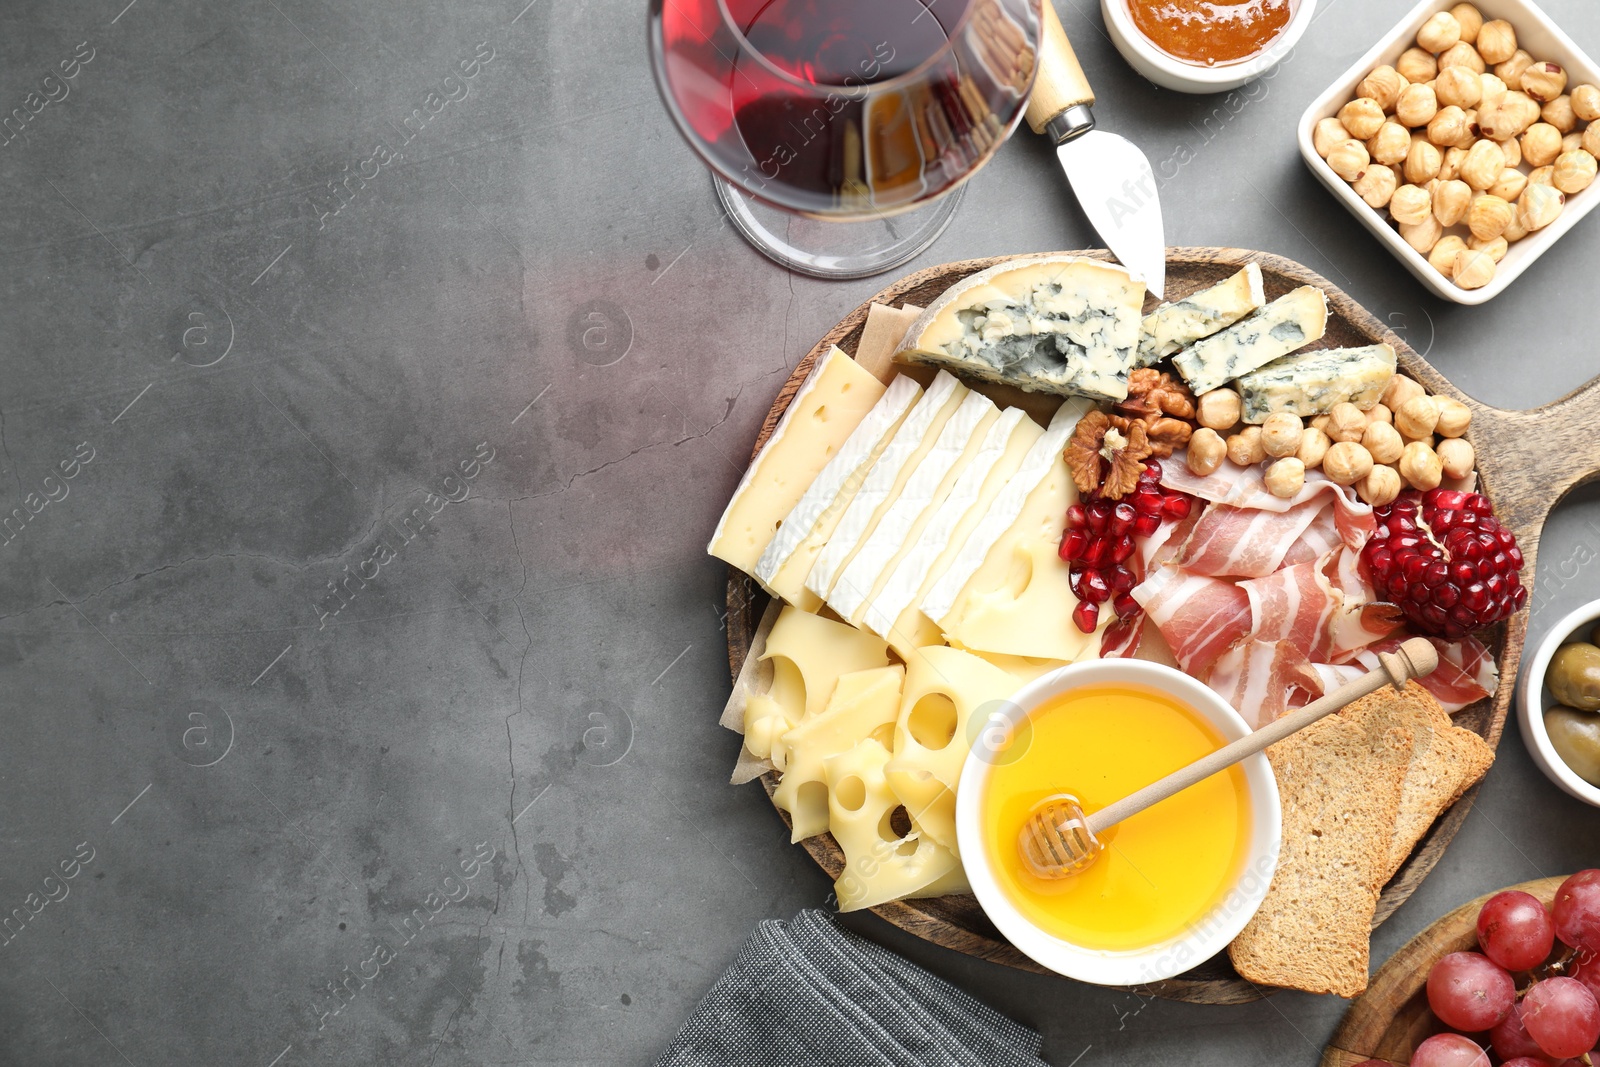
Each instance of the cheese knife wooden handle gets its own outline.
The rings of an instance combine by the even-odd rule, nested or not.
[[[1041,0],[1041,34],[1038,55],[1038,70],[1026,112],[1026,119],[1035,133],[1044,133],[1053,121],[1073,107],[1089,108],[1095,101],[1095,97],[1050,0]]]

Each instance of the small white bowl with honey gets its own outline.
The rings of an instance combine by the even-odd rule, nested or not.
[[[1049,673],[1022,688],[985,725],[964,765],[957,793],[957,833],[964,866],[980,904],[999,930],[1022,952],[1052,972],[1101,985],[1139,985],[1174,977],[1219,953],[1245,927],[1267,893],[1281,846],[1281,818],[1275,778],[1264,755],[1257,755],[1121,822],[1102,836],[1104,851],[1089,871],[1063,879],[1043,879],[1029,870],[1018,848],[1019,835],[1035,806],[1054,794],[1071,793],[1088,815],[1250,732],[1244,720],[1208,687],[1170,667],[1145,661],[1117,659],[1080,663]]]

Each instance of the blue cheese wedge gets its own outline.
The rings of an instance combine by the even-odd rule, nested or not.
[[[1397,370],[1396,352],[1388,343],[1356,348],[1323,350],[1282,358],[1240,378],[1237,385],[1242,401],[1244,422],[1260,424],[1273,414],[1283,412],[1305,417],[1328,413],[1338,403],[1348,402],[1365,411],[1377,404]]]
[[[901,362],[943,367],[972,378],[1012,385],[1030,392],[1114,400],[1126,398],[1128,375],[1133,368],[1146,289],[1144,283],[1120,265],[1069,256],[1046,256],[1007,262],[976,274],[951,287],[910,326],[895,359]]]
[[[1326,297],[1316,286],[1305,286],[1294,290],[1232,326],[1196,343],[1173,358],[1174,365],[1196,395],[1206,393],[1318,340],[1325,334],[1327,315]]]
[[[1143,320],[1135,367],[1149,367],[1189,346],[1230,326],[1262,307],[1266,300],[1260,266],[1252,262],[1239,272],[1220,283],[1175,302],[1163,305]]]

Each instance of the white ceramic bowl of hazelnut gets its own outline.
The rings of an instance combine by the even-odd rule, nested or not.
[[[1425,0],[1305,111],[1297,131],[1302,155],[1317,178],[1435,294],[1459,304],[1480,305],[1500,294],[1600,201],[1595,182],[1600,145],[1600,68],[1530,0],[1486,0],[1472,4],[1446,0]]]
[[[1545,775],[1566,793],[1595,807],[1600,807],[1600,785],[1581,776],[1561,753],[1552,738],[1546,718],[1548,711],[1562,703],[1555,690],[1562,687],[1560,680],[1552,679],[1552,665],[1564,647],[1591,641],[1597,637],[1596,628],[1600,623],[1600,601],[1593,601],[1575,610],[1556,623],[1529,656],[1525,654],[1517,691],[1519,726],[1528,751]],[[1589,736],[1576,738],[1579,745],[1588,742],[1592,750],[1593,733],[1591,729],[1583,732]],[[1563,692],[1568,706],[1585,702]],[[1580,714],[1588,716],[1591,699]]]

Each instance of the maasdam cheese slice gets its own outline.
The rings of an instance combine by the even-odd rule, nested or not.
[[[774,804],[791,815],[791,843],[828,831],[830,822],[824,761],[873,736],[888,746],[893,740],[893,727],[898,715],[905,668],[897,665],[841,675],[825,710],[793,727],[781,740],[788,756],[782,778],[773,795]]]

